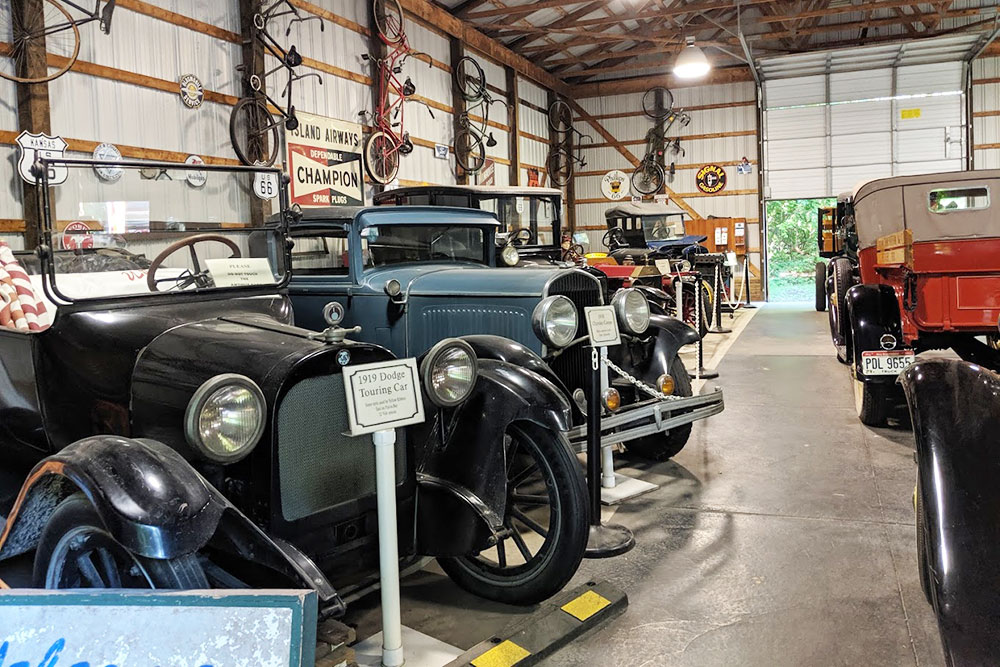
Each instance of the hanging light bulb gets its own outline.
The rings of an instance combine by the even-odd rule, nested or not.
[[[694,37],[688,36],[686,39],[686,47],[678,54],[673,67],[673,72],[675,76],[681,79],[693,79],[705,76],[711,70],[711,65],[702,50],[694,44]]]

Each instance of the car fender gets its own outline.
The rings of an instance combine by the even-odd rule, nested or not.
[[[492,359],[529,370],[550,382],[568,397],[569,391],[547,363],[536,353],[524,345],[511,339],[493,335],[467,335],[459,337],[470,344],[479,359]]]
[[[881,284],[861,284],[852,286],[847,292],[845,303],[848,318],[854,361],[854,366],[857,378],[865,382],[895,383],[895,377],[887,375],[866,377],[862,375],[862,352],[867,351],[889,349],[899,349],[903,347],[903,339],[901,319],[898,300],[892,287]],[[882,337],[890,334],[895,340],[894,345],[887,348],[882,346]]]
[[[563,392],[543,376],[533,371],[494,359],[479,358],[479,378],[470,396],[455,410],[439,410],[424,423],[410,428],[415,450],[418,487],[417,519],[418,551],[425,555],[450,556],[477,552],[485,548],[495,533],[501,530],[507,500],[505,432],[513,422],[528,422],[543,427],[559,437],[571,427],[570,403]]]
[[[1000,559],[1000,467],[996,435],[1000,430],[1000,376],[972,363],[954,360],[929,360],[910,365],[899,377],[909,405],[915,438],[921,498],[927,520],[927,550],[934,607],[946,653],[951,655],[950,665],[992,664],[1000,651],[1000,630],[996,623],[996,596],[1000,586],[995,565]]]
[[[642,338],[631,338],[623,336],[623,344],[608,348],[608,356],[611,361],[644,382],[652,384],[664,373],[668,373],[681,347],[699,341],[698,333],[686,323],[671,316],[652,314],[647,334],[655,334]]]

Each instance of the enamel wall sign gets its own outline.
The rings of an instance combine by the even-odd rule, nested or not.
[[[182,101],[186,107],[193,109],[199,108],[202,104],[204,100],[204,90],[201,82],[194,74],[183,74],[179,80],[180,94]]]
[[[36,178],[32,173],[31,169],[36,160],[40,158],[63,158],[67,144],[61,136],[52,136],[42,133],[34,134],[23,130],[16,139],[18,147],[18,171],[23,180],[31,184],[36,184]],[[49,186],[63,184],[68,177],[68,168],[64,165],[49,165],[48,170],[48,182]]]
[[[93,157],[95,160],[108,161],[121,161],[122,157],[121,153],[117,147],[109,143],[101,143],[93,150]],[[115,182],[119,180],[123,173],[122,167],[109,166],[95,166],[95,172],[100,179],[106,182]]]

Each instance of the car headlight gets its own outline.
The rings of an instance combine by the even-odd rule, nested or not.
[[[452,338],[440,341],[427,353],[421,364],[420,371],[424,388],[432,402],[439,407],[452,407],[466,401],[477,380],[478,372],[477,357],[469,344],[459,339]]]
[[[532,317],[532,325],[537,336],[547,345],[558,348],[566,347],[575,340],[578,329],[578,316],[576,307],[568,297],[561,295],[556,295],[544,299],[535,307]]]
[[[648,301],[644,294],[635,288],[625,288],[617,291],[613,297],[612,302],[620,325],[625,332],[636,335],[644,333],[648,328],[650,320],[650,309]]]
[[[205,458],[220,463],[232,463],[242,458],[251,451],[263,434],[266,420],[266,404],[262,391],[249,377],[236,374],[222,374],[209,379],[197,389],[189,402],[185,415],[185,433],[188,443]]]
[[[501,260],[508,266],[516,266],[519,261],[519,254],[516,248],[512,245],[506,245],[501,252]]]

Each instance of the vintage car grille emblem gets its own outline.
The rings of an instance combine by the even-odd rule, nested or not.
[[[345,366],[350,363],[351,357],[349,350],[343,349],[338,352],[337,357],[337,361],[341,366]]]
[[[880,339],[880,346],[885,350],[891,350],[896,347],[897,339],[891,334],[884,334]]]

